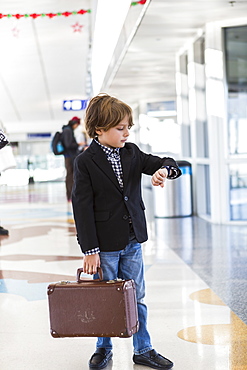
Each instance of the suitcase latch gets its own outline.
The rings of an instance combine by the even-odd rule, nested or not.
[[[58,282],[62,285],[65,285],[69,283],[69,281],[66,281],[65,280]]]
[[[106,281],[106,283],[110,283],[121,282],[124,280],[118,278],[116,279]]]

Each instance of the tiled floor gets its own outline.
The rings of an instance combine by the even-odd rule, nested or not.
[[[247,275],[246,271],[247,253],[247,226],[225,226],[213,225],[195,217],[168,219],[154,219],[148,210],[149,241],[143,245],[145,260],[147,293],[146,300],[149,310],[149,328],[155,349],[174,361],[174,370],[247,370]],[[9,229],[10,237],[0,237],[0,370],[7,370],[81,370],[88,369],[88,360],[94,350],[95,338],[71,338],[55,339],[50,336],[47,297],[46,289],[49,283],[61,280],[75,280],[76,269],[82,265],[82,256],[76,240],[71,208],[67,206],[63,182],[62,183],[36,184],[25,187],[0,187],[0,207],[1,225]],[[106,369],[119,370],[144,370],[148,368],[132,364],[132,339],[123,339],[113,338],[114,352],[113,359]]]

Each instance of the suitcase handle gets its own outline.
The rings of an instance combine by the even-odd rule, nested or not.
[[[85,280],[80,279],[80,276],[83,271],[83,268],[78,268],[77,271],[77,282],[80,283],[84,281],[85,281]],[[98,280],[103,280],[103,273],[101,267],[98,267],[98,271],[97,271],[99,275],[100,279]],[[87,281],[88,281],[87,279],[86,282]]]

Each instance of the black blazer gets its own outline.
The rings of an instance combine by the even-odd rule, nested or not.
[[[126,143],[124,147],[120,149],[120,154],[123,173],[124,190],[121,189],[111,166],[100,146],[93,140],[88,149],[76,157],[74,167],[74,182],[72,194],[72,201],[78,241],[83,252],[94,248],[99,247],[101,251],[114,251],[124,249],[129,242],[129,215],[131,218],[133,227],[137,241],[141,243],[147,240],[147,232],[145,216],[144,212],[145,208],[142,198],[141,191],[141,179],[142,173],[149,175],[153,175],[162,165],[169,165],[178,168],[176,162],[171,158],[162,158],[152,155],[143,153],[135,144],[130,143]],[[179,168],[177,177],[182,174]]]

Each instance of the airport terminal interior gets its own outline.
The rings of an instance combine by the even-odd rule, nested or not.
[[[148,322],[153,348],[174,362],[173,370],[247,370],[247,134],[247,1],[204,0],[144,0],[132,2],[127,0],[63,0],[11,1],[0,3],[0,128],[7,136],[9,143],[0,152],[0,370],[87,370],[89,360],[95,349],[95,337],[53,338],[51,334],[47,289],[49,284],[64,281],[76,281],[77,271],[83,264],[83,256],[77,241],[72,205],[66,198],[64,155],[54,155],[50,147],[53,135],[75,115],[82,120],[75,132],[75,138],[87,146],[91,141],[86,135],[83,119],[88,101],[101,91],[117,97],[132,107],[134,122],[128,140],[137,144],[145,153],[175,158],[183,174],[177,180],[166,180],[164,188],[152,187],[150,176],[142,175],[142,189],[149,238],[142,246],[145,269]],[[113,338],[113,357],[105,369],[118,370],[146,370],[146,366],[134,364],[132,338]],[[83,279],[90,279],[90,275],[82,274]]]

